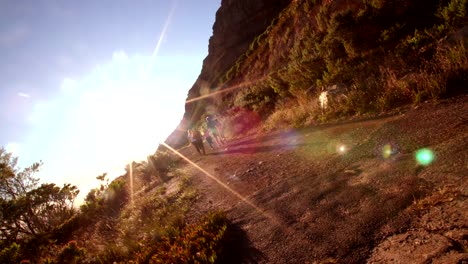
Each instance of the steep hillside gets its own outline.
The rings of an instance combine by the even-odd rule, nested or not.
[[[216,20],[213,26],[213,34],[209,41],[209,51],[208,55],[203,62],[201,73],[188,93],[187,101],[210,93],[219,89],[217,80],[229,70],[239,57],[247,51],[250,44],[254,38],[263,32],[286,6],[290,3],[290,0],[260,0],[256,1],[244,0],[223,0],[219,9],[216,15]],[[165,141],[172,145],[179,145],[184,142],[186,128],[192,125],[192,121],[196,122],[209,106],[211,101],[202,100],[186,104],[186,111],[183,120],[174,133]]]
[[[466,92],[468,80],[465,73],[468,69],[467,48],[467,0],[372,1],[356,0],[296,0],[287,1],[223,1],[217,15],[209,48],[209,54],[203,63],[202,73],[188,93],[185,117],[180,128],[184,129],[198,122],[204,114],[222,113],[230,121],[237,123],[253,113],[261,122],[261,129],[268,130],[279,127],[303,126],[343,117],[379,112],[403,105],[422,102],[429,99],[438,99]],[[329,91],[327,108],[319,108],[318,97],[324,91]],[[233,133],[244,132],[250,128],[239,127]],[[338,93],[340,100],[333,98]],[[171,143],[178,141],[172,137]]]
[[[253,1],[243,0],[239,1],[227,0],[223,0],[221,6],[216,15],[216,21],[213,27],[213,35],[209,41],[209,53],[204,61],[201,73],[194,85],[190,90],[188,94],[188,100],[205,94],[217,89],[218,80],[235,62],[240,56],[246,52],[250,44],[256,36],[262,33],[270,24],[273,19],[277,17],[280,11],[289,4],[290,0],[269,0]],[[187,104],[187,110],[186,117],[193,119],[199,118],[201,113],[195,104]]]

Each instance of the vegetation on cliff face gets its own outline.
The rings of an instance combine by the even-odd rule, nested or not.
[[[467,43],[467,0],[419,0],[415,1],[353,0],[322,1],[318,0],[297,0],[290,3],[271,23],[263,33],[259,34],[250,42],[250,46],[224,74],[204,85],[228,90],[212,98],[191,103],[208,112],[221,112],[229,115],[234,122],[240,121],[245,114],[254,112],[264,121],[263,128],[268,130],[282,126],[303,126],[334,118],[380,112],[406,104],[417,103],[431,99],[437,99],[462,92],[468,81],[466,74],[468,68]],[[318,100],[320,93],[332,87],[340,87],[341,99],[326,109],[319,109]],[[200,115],[185,115],[196,119]],[[229,87],[240,87],[230,91]]]
[[[230,0],[223,0],[219,9],[216,15],[216,20],[213,26],[213,35],[210,39],[208,48],[209,52],[203,63],[202,71],[192,88],[188,93],[188,98],[194,98],[209,93],[216,88],[217,79],[221,77],[242,54],[246,52],[252,39],[263,32],[274,18],[290,3],[290,0],[259,0],[255,1],[243,0],[232,1]],[[193,119],[199,118],[204,111],[205,102],[201,104],[186,104],[186,117]]]

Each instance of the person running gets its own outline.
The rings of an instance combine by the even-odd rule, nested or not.
[[[204,155],[206,154],[205,151],[201,134],[197,129],[189,129],[187,133],[188,133],[187,137],[191,144],[196,148],[197,152],[201,155],[203,154]]]
[[[206,125],[210,132],[213,137],[218,145],[219,146],[223,145],[224,144],[224,140],[220,137],[219,129],[218,131],[219,122],[210,115],[209,114],[206,118]]]
[[[212,150],[214,150],[213,139],[211,135],[210,136],[210,131],[207,129],[205,129],[204,132],[204,136],[206,141],[209,145]]]

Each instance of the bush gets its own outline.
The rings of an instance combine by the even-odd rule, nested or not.
[[[398,78],[397,74],[392,69],[386,68],[381,68],[381,76],[384,82],[383,91],[381,95],[378,99],[378,106],[379,110],[387,110],[393,107],[396,107],[400,105],[411,103],[412,95],[408,83]]]
[[[172,235],[164,237],[157,243],[144,251],[137,256],[136,263],[215,263],[216,259],[222,253],[224,239],[228,225],[228,221],[224,212],[211,212],[201,220],[199,224],[190,225],[180,230],[173,230]]]
[[[147,157],[148,165],[148,170],[153,174],[158,176],[163,182],[167,180],[167,174],[170,170],[176,166],[180,160],[176,155],[170,152],[161,150],[159,150],[153,155],[151,155]]]
[[[15,243],[10,244],[12,245],[7,246],[2,250],[0,252],[0,263],[19,263],[21,259],[21,250],[20,245],[19,245]]]
[[[63,247],[57,258],[57,263],[60,264],[70,264],[81,263],[82,258],[85,256],[85,249],[81,248],[78,246],[76,241],[70,241],[67,245]]]
[[[467,6],[468,0],[452,0],[445,6],[440,7],[436,14],[436,16],[440,18],[444,23],[448,27],[452,28],[456,28],[464,24],[464,20],[466,24],[467,10]]]
[[[268,117],[263,126],[263,131],[271,131],[277,129],[292,127],[298,128],[304,126],[309,125],[315,121],[318,117],[320,115],[320,111],[318,103],[318,99],[303,92],[303,96],[298,96],[300,97],[294,99],[290,99],[284,102],[278,104],[275,111]]]

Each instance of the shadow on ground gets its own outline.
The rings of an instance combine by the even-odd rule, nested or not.
[[[217,259],[216,263],[230,264],[247,263],[257,263],[262,260],[266,259],[264,255],[257,249],[253,247],[245,231],[241,228],[242,224],[241,222],[234,223],[230,222],[227,229],[226,240],[222,253]]]

